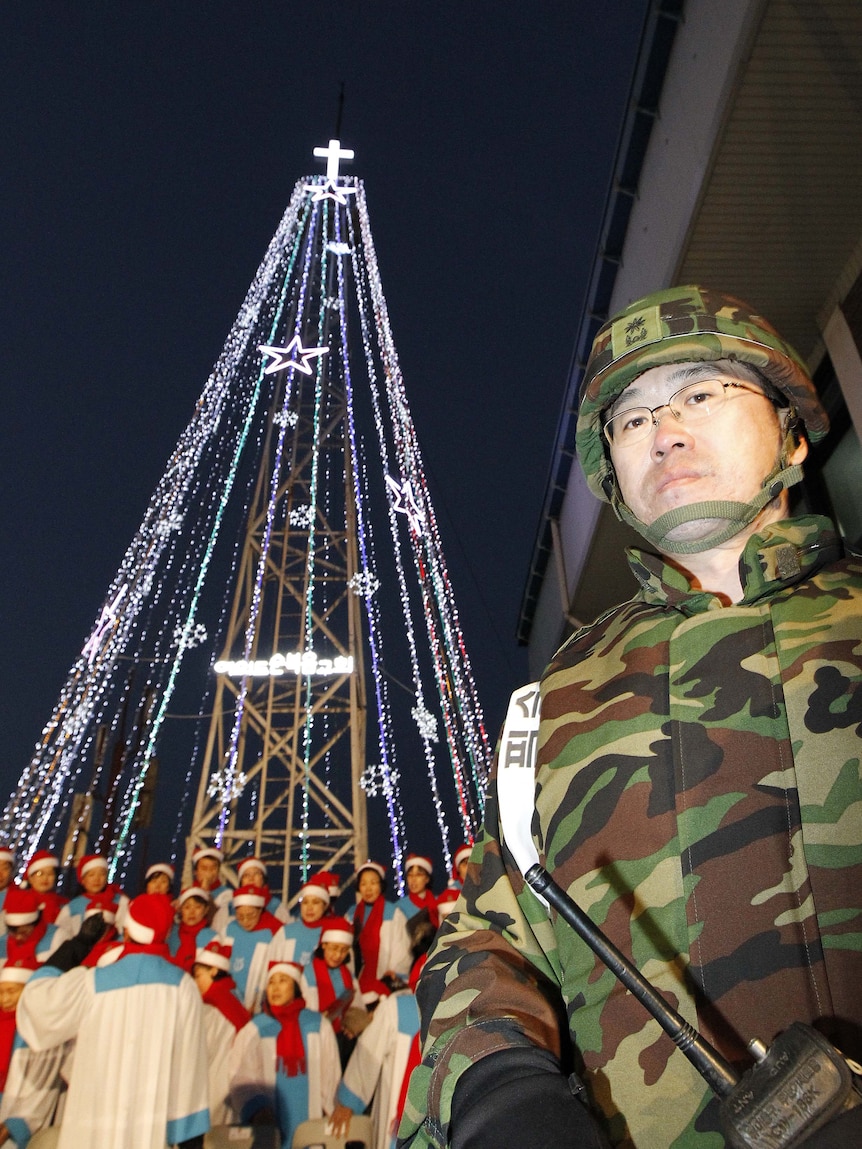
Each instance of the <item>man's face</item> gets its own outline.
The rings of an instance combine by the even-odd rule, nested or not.
[[[326,912],[327,908],[327,903],[322,899],[312,895],[304,894],[300,902],[300,912],[301,920],[307,924],[312,924],[322,919]]]
[[[258,906],[246,905],[236,905],[234,909],[235,918],[240,927],[248,931],[254,930],[259,923],[263,912],[263,908]]]
[[[201,899],[196,897],[189,897],[184,901],[180,907],[180,917],[183,924],[190,927],[197,925],[206,919],[208,904]]]
[[[11,862],[4,860],[0,862],[0,891],[8,887],[12,879],[13,871],[13,867]]]
[[[409,892],[415,894],[422,894],[427,888],[430,881],[430,875],[422,866],[412,865],[407,869],[406,879]]]
[[[96,866],[86,871],[81,878],[81,885],[84,891],[91,896],[103,892],[107,885],[107,880],[108,872],[107,867]]]
[[[0,982],[0,1012],[9,1013],[14,1012],[24,987],[22,983],[10,982]]]
[[[469,857],[463,859],[458,863],[457,870],[460,881],[463,885],[469,864]]]
[[[56,868],[49,865],[45,865],[35,869],[31,869],[27,875],[27,879],[31,888],[37,893],[45,893],[54,889],[56,878]]]
[[[380,896],[382,892],[382,883],[380,878],[376,871],[366,869],[360,874],[358,882],[358,890],[361,900],[369,904],[373,904]]]
[[[328,968],[333,969],[337,968],[345,962],[350,952],[351,947],[347,944],[339,942],[326,941],[321,943],[321,948],[324,961]]]
[[[750,502],[761,489],[764,479],[776,468],[784,435],[776,408],[756,385],[726,374],[719,365],[685,363],[660,365],[639,376],[615,402],[609,413],[615,414],[636,406],[658,408],[681,388],[700,378],[743,383],[739,388],[730,389],[717,413],[696,424],[677,419],[667,407],[658,413],[660,424],[633,445],[610,445],[611,458],[624,502],[641,521],[649,525],[668,511],[700,501],[715,500]],[[672,541],[698,540],[715,530],[716,519],[684,523],[669,534]],[[799,463],[808,451],[803,441],[790,460]]]
[[[219,871],[220,867],[217,859],[207,856],[201,858],[196,862],[194,870],[195,884],[206,890],[210,890],[216,887],[219,881]]]
[[[296,983],[290,975],[277,971],[268,978],[266,989],[267,1002],[272,1006],[278,1007],[288,1004],[294,999],[296,990]]]
[[[214,981],[218,971],[215,967],[204,963],[194,963],[192,970],[192,975],[202,997],[206,993]]]

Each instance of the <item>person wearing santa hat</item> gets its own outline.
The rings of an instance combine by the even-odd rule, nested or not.
[[[7,934],[0,939],[0,959],[10,965],[22,965],[33,967],[45,961],[61,943],[63,939],[55,924],[48,924],[44,921],[39,897],[33,889],[11,886],[7,892],[5,907]]]
[[[107,895],[114,905],[118,928],[122,928],[130,901],[117,884],[109,883],[108,876],[109,866],[106,858],[98,854],[89,854],[81,857],[76,866],[76,874],[80,887],[80,892],[61,908],[56,919],[56,924],[65,941],[77,936],[83,921],[83,915],[92,898]]]
[[[10,1142],[19,1147],[26,1146],[33,1135],[51,1124],[56,1112],[58,1101],[65,1088],[62,1072],[71,1057],[74,1043],[68,1042],[56,1048],[37,1052],[30,1050],[17,1032],[16,1021],[17,1005],[24,987],[34,971],[24,966],[7,966],[0,969],[0,1145]]]
[[[151,894],[163,894],[171,897],[175,878],[175,867],[169,862],[156,862],[149,866],[145,872],[144,887],[144,892]]]
[[[441,920],[453,911],[460,896],[460,888],[457,888],[453,885],[447,885],[446,889],[437,896],[437,903],[438,915]]]
[[[460,889],[464,883],[471,853],[473,848],[471,844],[464,844],[458,848],[453,857],[452,881]]]
[[[187,972],[191,972],[195,959],[197,949],[205,946],[218,937],[217,933],[209,924],[209,916],[212,909],[212,902],[208,891],[198,886],[190,886],[181,892],[175,903],[177,919],[169,932],[167,943],[173,961]]]
[[[13,880],[16,857],[15,852],[6,847],[0,847],[0,936],[4,934],[6,929],[3,911],[7,891]]]
[[[54,923],[61,908],[70,900],[56,892],[56,884],[59,859],[50,850],[38,850],[30,859],[24,871],[25,883],[38,894],[44,921],[48,924]]]
[[[349,1137],[349,1116],[362,1113],[372,1104],[372,1125],[374,1133],[374,1149],[389,1149],[394,1143],[394,1135],[403,1098],[405,1080],[419,1060],[419,1014],[413,991],[437,930],[425,915],[414,915],[407,927],[410,938],[412,965],[407,988],[399,990],[381,1000],[373,1015],[374,1021],[360,1034],[337,1090],[332,1126],[336,1136]]]
[[[301,984],[302,995],[308,1009],[325,1014],[331,1022],[337,1038],[342,1067],[345,1063],[357,1036],[371,1019],[364,1002],[359,984],[352,971],[350,961],[352,954],[354,937],[351,923],[344,917],[328,917],[322,926],[319,946],[315,951],[311,962],[304,967]]]
[[[331,902],[339,893],[337,875],[329,871],[321,871],[302,886],[299,895],[299,918],[285,923],[273,937],[269,954],[269,961],[281,960],[296,963],[303,967],[307,966],[319,944],[321,927],[331,915]]]
[[[405,876],[408,893],[396,902],[408,921],[424,909],[435,928],[439,925],[436,898],[430,888],[433,869],[431,858],[410,852],[405,861]]]
[[[265,985],[270,943],[282,924],[266,910],[266,896],[262,890],[253,886],[240,886],[233,892],[233,905],[234,917],[225,930],[224,939],[231,947],[230,973],[236,983],[238,994],[249,1011],[255,1013],[260,1007]]]
[[[340,1069],[336,1039],[330,1023],[324,1015],[305,1010],[300,988],[301,968],[293,962],[271,962],[267,973],[264,1011],[254,1017],[238,1034],[231,1052],[232,1080],[232,1101],[243,1123],[258,1123],[268,1117],[279,1125],[283,1146],[291,1146],[296,1128],[304,1121],[330,1114],[333,1110]]]
[[[50,962],[66,963],[69,951],[81,938],[66,943],[29,980],[18,1005],[18,1028],[31,1050],[49,1049],[76,1038],[76,1046],[57,1149],[164,1149],[165,1145],[199,1146],[210,1125],[203,1010],[200,996],[192,980],[170,961],[165,940],[172,921],[172,905],[164,895],[142,894],[130,903],[124,927],[124,943],[111,963],[92,969],[78,965],[64,973]]]
[[[238,885],[253,886],[265,892],[267,898],[266,909],[282,923],[286,923],[290,918],[289,912],[283,901],[271,892],[267,880],[267,868],[265,863],[257,857],[249,857],[240,862],[237,867]]]
[[[229,921],[231,914],[231,902],[233,887],[222,879],[221,869],[224,858],[222,851],[215,846],[199,846],[192,853],[193,884],[207,891],[212,901],[213,909],[210,923],[217,933],[222,934]]]
[[[237,996],[235,983],[230,975],[230,947],[215,939],[197,950],[192,975],[204,1002],[204,1027],[208,1052],[208,1069],[210,1118],[212,1126],[236,1124],[240,1119],[230,1103],[230,1052],[237,1034],[251,1019],[251,1015]]]
[[[373,1009],[380,997],[389,994],[394,981],[407,979],[411,965],[410,952],[405,916],[401,909],[384,898],[386,870],[380,863],[369,860],[359,867],[356,875],[357,891],[357,904],[349,915],[360,950],[361,962],[358,978],[366,1005]]]

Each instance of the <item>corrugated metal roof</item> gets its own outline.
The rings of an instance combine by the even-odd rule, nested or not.
[[[862,237],[862,4],[855,0],[772,0],[766,11],[715,155],[714,164],[677,277],[679,282],[703,282],[736,293],[762,310],[805,358],[816,354],[820,342],[816,319]]]

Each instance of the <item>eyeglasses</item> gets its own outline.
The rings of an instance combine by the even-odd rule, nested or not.
[[[605,422],[603,430],[608,442],[617,447],[630,446],[646,438],[660,422],[659,412],[669,410],[678,421],[688,424],[701,423],[717,413],[726,402],[728,389],[734,389],[755,394],[772,401],[763,391],[739,381],[724,381],[717,379],[703,379],[688,384],[674,393],[666,402],[652,409],[645,406],[632,407],[616,413]]]

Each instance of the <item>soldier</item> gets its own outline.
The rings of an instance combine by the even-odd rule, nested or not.
[[[599,331],[584,374],[576,447],[589,486],[660,553],[630,552],[639,593],[569,638],[542,676],[533,830],[540,857],[554,876],[685,1015],[740,1069],[750,1065],[746,1039],[771,1040],[794,1019],[818,1025],[848,1056],[862,1055],[862,792],[859,770],[862,705],[862,559],[846,550],[831,522],[818,516],[789,517],[788,487],[799,481],[809,442],[823,437],[829,424],[807,371],[794,350],[749,305],[707,289],[681,286],[633,303]],[[568,1073],[577,1066],[604,1133],[618,1146],[687,1149],[721,1146],[717,1102],[685,1057],[566,925],[535,899],[501,841],[494,785],[458,910],[445,920],[417,990],[425,1034],[423,1062],[414,1073],[401,1130],[403,1146],[595,1146],[600,1136]]]

